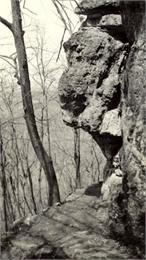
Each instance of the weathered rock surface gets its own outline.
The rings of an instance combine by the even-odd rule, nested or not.
[[[70,121],[64,117],[65,121],[72,126],[80,126],[84,129],[90,132],[99,132],[99,127],[101,126],[102,120],[106,111],[117,108],[120,100],[120,74],[117,73],[121,69],[120,67],[125,56],[124,44],[110,36],[108,33],[104,32],[97,28],[84,28],[73,35],[65,45],[69,67],[64,73],[60,81],[59,92],[62,109],[66,111],[70,117]]]
[[[22,228],[21,232],[9,236],[2,245],[2,250],[1,259],[75,259],[127,259],[136,258],[136,256],[131,253],[129,249],[109,237],[108,226],[109,221],[108,216],[108,209],[109,201],[102,202],[101,196],[100,186],[94,185],[84,190],[77,190],[75,193],[68,197],[67,202],[60,206],[53,206],[46,212],[36,217],[34,222],[29,226]]]
[[[116,194],[117,196],[117,191],[119,194],[119,190],[122,190],[122,177],[116,176],[116,174],[114,173],[105,181],[107,182],[103,183],[101,190],[101,195],[102,193],[103,200],[107,201],[111,201],[109,200],[113,199],[113,193],[114,195]],[[115,218],[115,214],[114,212],[114,216]]]
[[[64,120],[68,124],[72,126],[79,126],[90,132],[100,132],[99,129],[102,123],[102,119],[106,111],[117,108],[120,100],[120,80],[122,68],[122,63],[125,57],[126,53],[123,42],[115,39],[106,32],[104,32],[98,28],[82,28],[79,32],[75,33],[64,45],[69,65],[68,69],[65,71],[60,80],[59,89],[59,93],[61,102],[61,106],[63,110]]]
[[[85,0],[80,2],[80,7],[77,12],[89,16],[78,32],[74,34],[65,46],[69,66],[60,81],[59,91],[64,120],[69,126],[81,127],[90,133],[100,146],[107,159],[105,170],[112,167],[112,159],[119,149],[122,165],[123,177],[119,177],[112,174],[102,186],[102,198],[100,185],[93,185],[85,190],[79,190],[67,198],[66,203],[60,206],[54,206],[36,217],[32,217],[34,222],[29,224],[25,222],[18,226],[19,233],[13,233],[2,241],[2,259],[76,259],[144,259],[145,205],[144,191],[146,162],[145,155],[145,90],[144,86],[145,72],[145,1],[119,1],[119,7],[117,5],[117,1],[107,0]],[[121,9],[123,26],[119,17],[119,8]],[[129,51],[127,47],[126,40],[130,45]],[[122,37],[117,34],[118,28]],[[127,37],[125,37],[124,27],[126,31]],[[114,241],[113,237],[121,242]],[[128,245],[128,250],[124,245]]]
[[[112,133],[113,136],[119,136],[120,138],[121,134],[121,120],[119,116],[118,115],[119,112],[118,109],[115,109],[111,110],[105,113],[105,115],[104,115],[100,131],[101,134],[108,133]]]
[[[115,14],[119,13],[119,11],[118,0],[91,0],[85,0],[81,1],[75,11],[78,14],[85,14],[87,15],[95,13],[102,14],[102,15],[107,14],[113,13]]]
[[[107,163],[105,167],[105,180],[109,175],[108,169],[112,166],[112,160],[122,146],[120,153],[122,164],[123,176],[122,187],[113,194],[113,199],[110,210],[111,226],[114,235],[123,236],[128,242],[128,237],[131,236],[137,250],[144,251],[144,236],[145,210],[144,189],[146,164],[145,153],[145,1],[114,1],[83,0],[79,5],[75,13],[88,15],[78,32],[74,34],[64,46],[67,56],[69,66],[60,81],[59,91],[64,120],[69,126],[81,127],[92,135],[100,147],[107,159]],[[115,221],[113,214],[116,209],[118,217]],[[122,23],[120,18],[119,10],[122,16]]]
[[[97,142],[108,161],[112,161],[108,165],[112,164],[113,157],[117,154],[122,145],[119,106],[121,94],[121,78],[123,71],[125,59],[128,53],[124,28],[121,22],[121,18],[120,14],[115,14],[115,6],[117,9],[117,1],[94,1],[93,3],[90,1],[82,1],[80,4],[81,11],[84,15],[84,10],[88,11],[88,16],[86,21],[82,25],[78,32],[74,33],[68,41],[64,45],[68,62],[68,67],[61,77],[59,85],[59,93],[64,122],[69,125],[75,127],[80,127],[89,132]],[[100,12],[100,16],[92,15],[98,13],[97,9],[105,12]],[[107,15],[106,7],[111,11]]]
[[[127,218],[127,228],[135,240],[135,243],[139,243],[144,249],[145,227],[145,174],[146,170],[145,147],[145,120],[146,116],[145,112],[145,64],[146,55],[145,50],[146,50],[145,35],[145,1],[120,1],[120,5],[121,9],[123,22],[131,47],[129,55],[127,59],[122,86],[122,121],[123,144],[122,153],[123,158],[122,168],[124,175],[124,180],[123,187],[124,185],[125,199],[123,196],[123,204],[125,208],[125,214]]]

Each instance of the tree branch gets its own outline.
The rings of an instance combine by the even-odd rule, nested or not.
[[[65,35],[66,29],[65,27],[62,37],[60,44],[60,46],[58,54],[56,61],[57,62],[60,56],[61,51],[63,44],[64,37]]]
[[[3,59],[5,61],[15,69],[15,67],[12,63],[7,60],[7,59],[14,60],[12,58],[4,55],[0,55],[0,59]]]
[[[2,17],[0,15],[0,22],[6,26],[7,28],[11,30],[11,32],[13,32],[12,25],[12,24]]]
[[[16,54],[14,58],[12,57],[13,53],[11,56],[1,55],[0,54],[0,58],[4,60],[9,64],[15,69],[15,73],[14,77],[18,79],[17,84],[20,85],[19,69],[18,67],[17,60],[17,56]],[[13,61],[14,63],[14,65],[10,62],[6,59],[9,59]]]
[[[23,7],[23,8],[27,10],[33,14],[38,15],[32,11],[25,6],[26,2],[26,0],[24,0]]]

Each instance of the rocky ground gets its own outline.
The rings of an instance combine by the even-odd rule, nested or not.
[[[104,200],[101,194],[101,188],[99,184],[94,184],[86,189],[76,190],[76,192],[69,196],[62,205],[55,205],[36,216],[29,216],[21,221],[17,221],[14,225],[15,232],[14,232],[6,239],[2,239],[2,259],[135,259],[131,252],[130,247],[127,247],[119,241],[116,241],[109,236],[108,226],[109,222],[108,213],[108,208],[109,204],[108,199]]]

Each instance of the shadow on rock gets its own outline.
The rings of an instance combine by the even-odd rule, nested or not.
[[[101,192],[102,182],[94,184],[93,184],[86,189],[85,191],[85,195],[91,196],[95,196],[99,198],[101,196]]]
[[[29,255],[29,258],[26,259],[67,259],[65,258],[69,259],[68,257],[61,248],[57,248],[53,247],[53,250],[49,253],[45,252],[45,249],[44,252],[40,254],[40,253],[37,252],[34,254]]]

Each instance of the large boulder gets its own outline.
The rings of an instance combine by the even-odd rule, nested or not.
[[[111,13],[109,14],[105,13],[98,17],[88,15],[87,20],[82,25],[78,32],[74,33],[68,41],[64,45],[68,63],[68,67],[61,77],[59,84],[59,90],[60,102],[65,123],[73,127],[80,127],[91,134],[100,147],[108,161],[108,165],[112,165],[113,158],[118,152],[122,145],[120,114],[121,83],[121,79],[124,67],[125,60],[128,52],[128,46],[126,43],[127,37],[126,39],[124,28],[122,25],[120,13],[115,15],[114,11],[115,5],[117,9],[117,1],[111,1],[110,9]],[[101,2],[94,1],[94,4],[84,0],[81,5],[88,2],[88,14],[90,9],[92,14],[96,4],[96,8],[102,7],[103,11],[110,3],[110,1]]]

